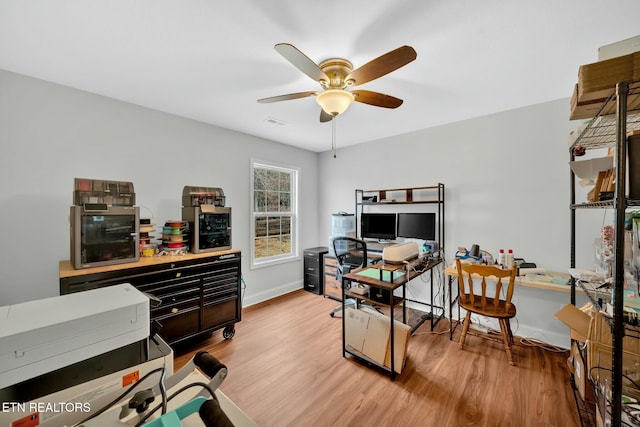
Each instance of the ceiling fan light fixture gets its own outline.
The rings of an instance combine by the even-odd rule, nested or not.
[[[316,101],[326,113],[336,116],[345,112],[354,100],[354,95],[350,92],[340,89],[330,89],[320,93],[316,97]]]

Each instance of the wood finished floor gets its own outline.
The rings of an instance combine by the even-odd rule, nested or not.
[[[431,334],[427,325],[421,326],[409,340],[406,368],[393,383],[388,376],[350,358],[343,358],[341,346],[341,319],[329,317],[328,312],[338,304],[334,301],[301,290],[262,304],[245,309],[232,339],[225,341],[218,330],[207,340],[191,344],[176,351],[175,364],[176,369],[185,364],[195,351],[205,350],[214,355],[229,368],[229,375],[219,388],[261,426],[550,426],[580,426],[566,367],[567,353],[557,353],[519,344],[514,347],[515,366],[509,366],[501,344],[475,337],[468,337],[463,351],[448,336],[448,324],[441,323],[447,334]]]

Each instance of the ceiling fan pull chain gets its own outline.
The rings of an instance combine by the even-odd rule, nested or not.
[[[332,123],[332,142],[333,158],[336,158],[336,140],[335,136],[336,130],[335,125],[337,118],[335,115],[331,121]]]

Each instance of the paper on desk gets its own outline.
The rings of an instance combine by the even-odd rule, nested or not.
[[[608,170],[613,168],[613,163],[614,159],[610,155],[605,157],[595,158],[586,160],[574,161],[570,162],[571,169],[582,181],[583,185],[594,184],[599,172]]]
[[[602,282],[606,279],[601,275],[595,271],[573,268],[567,269],[573,278],[588,282]]]
[[[356,273],[356,274],[376,279],[380,279],[380,272],[382,271],[382,281],[390,281],[391,275],[390,277],[391,271],[381,270],[376,268],[368,268],[363,270]],[[398,270],[393,272],[394,280],[401,276],[405,274],[404,270]]]
[[[525,275],[526,280],[534,281],[564,285],[568,285],[568,279],[566,278],[554,276],[547,274],[543,274],[529,273]]]

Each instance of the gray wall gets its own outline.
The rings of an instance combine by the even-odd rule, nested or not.
[[[249,270],[250,220],[249,170],[251,157],[300,167],[300,248],[327,244],[330,233],[331,214],[340,211],[354,212],[354,190],[423,186],[443,182],[446,187],[446,233],[445,252],[448,263],[452,262],[457,247],[475,243],[495,254],[499,248],[513,248],[517,256],[554,271],[565,271],[569,265],[569,208],[568,132],[578,125],[568,121],[569,100],[564,99],[402,135],[338,150],[337,159],[329,152],[318,154],[126,103],[0,70],[0,216],[3,226],[3,244],[0,248],[0,306],[58,294],[58,261],[69,258],[69,233],[68,210],[71,203],[74,177],[133,181],[142,215],[153,215],[155,224],[180,217],[181,193],[183,185],[222,187],[233,210],[233,246],[243,251],[243,273],[247,286],[244,302],[247,306],[302,286],[302,264],[301,260],[256,270]],[[562,345],[568,341],[567,329],[552,316],[568,300],[568,294],[522,290],[517,295],[520,333]],[[580,225],[578,267],[591,268],[592,261],[591,244],[604,220],[610,223],[610,214],[585,210],[579,214]],[[425,298],[424,286],[412,286],[412,291]]]
[[[182,189],[184,185],[222,187],[227,198],[227,206],[232,206],[233,246],[243,252],[243,274],[247,287],[243,304],[248,305],[302,286],[302,261],[254,270],[249,269],[250,158],[254,157],[300,168],[300,248],[317,245],[318,154],[126,103],[0,70],[0,215],[3,243],[0,247],[0,306],[30,300],[58,295],[58,261],[69,258],[69,207],[72,203],[73,179],[77,177],[133,181],[142,216],[153,216],[155,224],[162,225],[167,219],[180,219]]]
[[[569,99],[562,99],[524,108],[428,129],[338,150],[336,159],[328,151],[320,155],[320,239],[325,241],[330,234],[331,214],[339,211],[354,212],[354,190],[429,186],[440,182],[445,184],[445,214],[446,240],[444,244],[447,263],[452,263],[458,246],[469,248],[475,243],[496,256],[500,248],[513,248],[516,257],[521,257],[549,270],[566,272],[570,262],[570,201],[568,135],[579,123],[569,121]],[[519,306],[519,332],[561,345],[568,344],[567,328],[552,316],[562,306],[570,301],[567,293],[526,290],[519,288],[515,299]],[[578,267],[591,268],[592,260],[591,243],[599,235],[603,211],[583,211],[579,215],[580,224],[579,247],[587,249],[578,252]],[[413,286],[413,292],[429,296],[419,283]],[[411,206],[411,209],[428,209],[426,205]],[[382,211],[391,207],[377,207]]]

